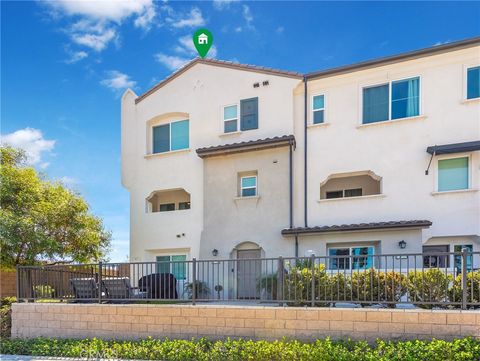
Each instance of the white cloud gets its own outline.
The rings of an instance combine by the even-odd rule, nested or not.
[[[177,19],[171,18],[167,18],[167,20],[173,27],[177,28],[192,27],[196,27],[205,25],[206,23],[205,19],[204,19],[200,10],[198,7],[193,7],[188,14],[180,15]]]
[[[79,181],[75,178],[67,176],[64,176],[60,178],[59,181],[65,185],[74,185],[79,183]]]
[[[276,30],[276,33],[281,34],[284,32],[284,28],[283,26],[279,26]]]
[[[190,59],[183,57],[177,56],[173,56],[162,53],[158,53],[154,55],[154,56],[157,62],[161,63],[162,64],[170,70],[174,71],[182,67],[187,64],[190,60]]]
[[[241,26],[239,26],[235,28],[235,32],[242,32],[242,30],[243,30]]]
[[[122,91],[126,89],[135,87],[136,82],[131,79],[128,75],[115,70],[107,72],[107,78],[103,79],[100,83],[104,86],[109,88],[115,91]]]
[[[23,128],[25,129],[18,130],[12,133],[6,134],[1,136],[1,143],[9,145],[16,148],[20,148],[24,150],[27,156],[27,163],[33,165],[37,165],[42,168],[47,167],[49,163],[42,161],[43,155],[52,151],[55,145],[55,140],[45,140],[42,133],[40,130],[32,128]]]
[[[450,40],[446,40],[444,41],[439,41],[433,44],[435,46],[443,45],[451,42]]]
[[[68,58],[65,62],[68,64],[72,64],[77,62],[87,57],[88,57],[88,53],[87,53],[84,51],[74,51],[76,52],[69,51],[69,60]]]
[[[109,0],[94,1],[88,0],[48,0],[43,2],[45,3],[55,18],[67,17],[76,19],[76,21],[64,30],[75,44],[89,48],[99,52],[107,48],[110,42],[114,41],[117,46],[119,43],[119,27],[127,18],[134,17],[134,25],[147,31],[151,28],[156,16],[156,8],[153,0],[131,0],[127,1]]]
[[[243,5],[243,16],[246,23],[246,27],[250,29],[254,29],[255,28],[253,24],[253,16],[251,12],[250,7],[247,5]]]
[[[178,41],[179,44],[174,47],[174,51],[180,54],[188,55],[191,56],[195,56],[197,55],[197,51],[193,43],[192,37],[190,35],[186,35],[179,38]],[[217,56],[217,49],[215,45],[214,46],[213,44],[208,53],[208,57],[212,57],[213,58]]]
[[[213,0],[213,5],[214,9],[218,10],[222,10],[228,8],[232,3],[236,1],[237,0]]]

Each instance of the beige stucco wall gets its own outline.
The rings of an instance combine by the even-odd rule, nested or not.
[[[12,324],[12,337],[19,338],[52,337],[59,338],[79,338],[94,337],[108,339],[128,339],[152,337],[188,338],[195,337],[222,338],[230,337],[273,340],[285,337],[307,341],[329,336],[334,339],[349,338],[373,341],[377,338],[387,339],[428,339],[435,338],[450,339],[466,336],[480,337],[480,313],[476,311],[444,310],[333,308],[263,307],[200,305],[196,306],[184,305],[123,305],[71,304],[17,304],[13,305]]]

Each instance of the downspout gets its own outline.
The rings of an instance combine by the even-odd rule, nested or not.
[[[304,119],[304,227],[308,227],[308,223],[307,200],[307,187],[308,183],[307,178],[307,125],[307,119],[308,113],[307,108],[308,104],[307,91],[307,78],[308,77],[304,76]]]
[[[295,234],[295,258],[298,258],[298,234]]]
[[[295,147],[295,142],[293,139],[291,142],[290,140],[289,153],[289,209],[289,222],[290,228],[293,228],[293,217],[294,219],[293,211],[294,213],[293,206],[293,151]]]

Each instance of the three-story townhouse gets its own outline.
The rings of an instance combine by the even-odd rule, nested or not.
[[[196,59],[141,96],[128,89],[122,99],[122,182],[131,194],[131,239],[130,256],[132,261],[178,261],[194,257],[234,259],[286,256],[340,256],[359,255],[368,256],[328,265],[334,269],[368,268],[371,254],[457,251],[464,248],[480,251],[480,38],[475,38],[347,66],[302,75],[297,73],[213,60]],[[453,257],[429,257],[426,266],[456,267],[459,260]],[[238,293],[248,297],[252,289],[238,287]],[[169,270],[181,278],[182,269]]]

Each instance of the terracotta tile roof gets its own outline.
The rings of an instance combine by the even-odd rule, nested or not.
[[[367,223],[349,224],[325,226],[306,227],[288,228],[281,231],[282,235],[309,234],[316,233],[339,232],[351,231],[391,229],[400,228],[426,228],[431,226],[433,222],[426,220],[411,220],[407,221],[395,221],[375,222]]]
[[[250,151],[286,146],[291,144],[295,144],[295,137],[292,135],[286,135],[282,136],[261,139],[221,145],[199,148],[196,151],[199,157],[203,158],[206,157]]]
[[[143,94],[136,98],[135,102],[138,103],[146,97],[154,92],[185,72],[196,64],[206,64],[223,67],[254,72],[294,78],[302,79],[303,75],[297,72],[276,69],[260,66],[252,65],[214,59],[197,58],[197,57],[176,71]]]

